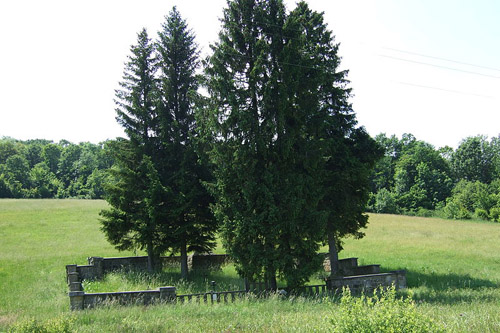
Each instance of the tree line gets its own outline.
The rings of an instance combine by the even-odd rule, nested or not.
[[[367,210],[373,212],[445,217],[455,219],[482,219],[498,222],[500,215],[500,137],[489,138],[479,135],[463,139],[455,150],[449,147],[435,149],[431,144],[418,140],[412,134],[404,134],[400,139],[395,136],[388,137],[383,133],[374,138],[385,150],[384,157],[377,162],[371,177],[371,192]]]
[[[433,216],[460,219],[474,218],[497,221],[500,217],[500,137],[489,138],[480,135],[463,139],[456,150],[449,147],[436,149],[429,143],[419,140],[410,134],[404,134],[401,138],[379,134],[375,138],[378,144],[383,147],[385,154],[377,163],[370,177],[370,195],[367,207],[369,212]],[[5,137],[0,140],[0,198],[65,198],[104,199],[104,186],[109,179],[109,170],[114,163],[114,158],[109,148],[114,139],[98,144],[84,142],[77,144],[65,140],[55,143],[49,140],[38,139],[24,141]]]
[[[102,199],[104,194],[104,186],[107,176],[106,170],[114,163],[110,155],[106,153],[105,147],[107,143],[95,144],[86,142],[75,144],[65,140],[55,143],[49,140],[31,140],[23,141],[10,138],[1,138],[0,143],[0,198],[71,198]]]

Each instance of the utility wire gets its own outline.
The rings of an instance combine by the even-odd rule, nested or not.
[[[465,92],[456,90],[452,90],[436,87],[411,83],[407,82],[397,81],[392,81],[399,84],[417,87],[422,88],[431,89],[435,90],[442,91],[459,94],[462,95],[467,95],[485,98],[491,99],[495,99],[495,97],[493,96],[485,95],[470,93]]]
[[[500,72],[500,69],[485,66],[477,65],[469,63],[453,60],[445,58],[427,55],[426,55],[419,53],[402,50],[390,47],[380,47],[383,49],[394,51],[407,54],[414,55],[427,58],[445,61],[454,63],[464,65],[480,68],[489,70],[498,71]]]
[[[498,76],[490,75],[472,71],[463,70],[451,67],[438,65],[419,61],[401,58],[387,55],[379,54],[378,55],[378,56],[396,60],[412,63],[429,66],[444,69],[449,70],[471,74],[487,77],[498,79],[500,79],[500,76]]]

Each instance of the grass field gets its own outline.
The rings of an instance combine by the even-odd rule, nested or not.
[[[326,331],[332,328],[330,319],[336,315],[335,305],[325,301],[300,299],[286,300],[275,298],[264,300],[249,299],[229,305],[220,304],[212,306],[191,304],[142,307],[109,307],[70,313],[65,280],[65,264],[85,264],[88,256],[127,256],[135,253],[120,253],[107,243],[99,229],[98,212],[107,206],[103,201],[69,200],[0,200],[0,331],[4,331],[15,325],[37,322],[60,328],[67,326],[82,332],[111,331],[133,332],[156,331],[303,331]],[[358,257],[361,264],[381,264],[382,270],[406,269],[409,289],[417,303],[418,311],[431,317],[451,331],[466,332],[500,332],[500,224],[385,215],[370,215],[370,223],[363,240],[347,240],[341,257]],[[176,277],[175,272],[161,277],[161,282],[141,279],[126,282],[116,275],[99,284],[87,285],[88,290],[103,288],[133,288],[137,284],[154,285]],[[238,279],[230,266],[223,274],[201,277],[230,285]],[[182,286],[188,291],[201,283],[187,283]]]

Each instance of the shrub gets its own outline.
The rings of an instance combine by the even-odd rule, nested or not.
[[[483,209],[479,208],[476,208],[475,213],[476,217],[485,220],[489,220],[489,215],[487,211]]]
[[[449,198],[446,205],[443,209],[444,215],[445,213],[446,218],[455,219],[469,219],[471,218],[470,213],[465,206],[461,205],[459,201],[454,198]]]
[[[404,299],[400,299],[396,298],[395,288],[393,287],[385,291],[381,288],[376,290],[372,297],[367,296],[355,297],[352,296],[349,289],[344,289],[343,295],[339,306],[335,308],[335,314],[331,322],[334,325],[333,332],[442,332],[446,332],[444,328],[436,323],[430,318],[418,312],[414,302],[411,297]]]
[[[490,218],[496,222],[499,222],[500,218],[500,207],[492,207],[490,211]]]
[[[384,188],[382,188],[375,194],[374,199],[373,210],[377,213],[385,213],[394,214],[398,212],[398,208],[396,204],[394,196],[391,192]]]

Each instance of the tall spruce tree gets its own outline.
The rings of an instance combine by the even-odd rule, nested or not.
[[[158,86],[156,77],[157,63],[154,51],[154,46],[148,36],[147,32],[144,28],[138,35],[137,45],[131,47],[131,55],[126,65],[120,90],[116,90],[117,120],[124,128],[129,140],[119,140],[109,146],[116,163],[111,173],[114,180],[107,188],[106,200],[110,203],[111,209],[101,211],[102,221],[102,228],[108,240],[120,250],[140,248],[146,250],[148,257],[148,270],[152,271],[158,267],[160,254],[169,246],[166,239],[168,222],[164,217],[166,208],[161,204],[168,190],[162,186],[156,166],[159,162],[159,157],[157,153],[159,146],[158,134],[159,128],[157,112]]]
[[[215,245],[215,233],[217,226],[209,207],[211,198],[202,184],[210,175],[205,165],[201,165],[196,148],[194,105],[199,82],[195,72],[199,66],[198,53],[193,34],[174,6],[167,17],[160,32],[157,47],[159,58],[161,100],[159,106],[159,120],[161,144],[161,162],[160,171],[164,182],[172,191],[173,208],[169,211],[169,219],[174,227],[172,249],[181,253],[181,276],[187,279],[188,271],[187,253],[191,251],[202,252],[210,251]]]
[[[311,10],[305,2],[299,2],[296,8],[291,12],[289,21],[296,25],[295,29],[302,29],[302,38],[297,39],[302,43],[300,48],[305,58],[302,68],[305,75],[312,84],[306,91],[310,92],[304,98],[310,103],[309,107],[316,131],[313,138],[320,141],[320,147],[323,160],[316,173],[321,184],[321,199],[318,208],[326,217],[325,242],[329,247],[332,275],[338,274],[338,253],[342,248],[342,238],[351,235],[360,239],[364,234],[359,230],[367,226],[368,218],[364,212],[369,193],[369,177],[375,163],[383,154],[382,150],[363,128],[358,128],[355,114],[349,101],[351,90],[348,86],[347,71],[339,69],[341,59],[338,54],[339,44],[335,43],[334,37],[324,22],[323,14]]]
[[[216,181],[212,188],[217,200],[214,211],[223,223],[223,237],[226,248],[235,259],[240,274],[250,278],[268,279],[276,288],[276,275],[284,277],[290,287],[302,284],[322,264],[317,252],[326,235],[334,241],[328,243],[340,245],[339,238],[349,234],[360,235],[357,230],[366,224],[366,217],[361,213],[367,194],[364,184],[368,182],[366,171],[378,154],[375,144],[362,129],[357,129],[355,117],[348,99],[351,91],[347,88],[347,72],[339,70],[340,58],[337,54],[338,46],[323,20],[323,14],[311,11],[305,2],[299,3],[294,11],[287,13],[281,0],[260,1],[236,0],[229,2],[222,21],[222,30],[207,65],[208,86],[212,104],[205,116],[214,145],[210,154],[215,167]],[[374,152],[367,150],[367,146],[374,148]]]
[[[214,53],[207,66],[208,87],[213,103],[209,122],[215,142],[210,156],[216,167],[215,174],[217,180],[213,187],[217,200],[214,210],[223,224],[223,238],[226,248],[236,261],[239,272],[247,278],[270,280],[272,288],[276,288],[276,276],[284,277],[290,287],[300,285],[322,264],[317,254],[322,237],[326,215],[317,209],[321,193],[320,179],[315,175],[322,161],[320,140],[317,140],[317,102],[314,98],[314,92],[317,87],[315,73],[317,69],[311,68],[303,48],[305,36],[299,23],[287,14],[282,1],[231,1],[224,12],[223,25],[218,44],[213,45]]]

